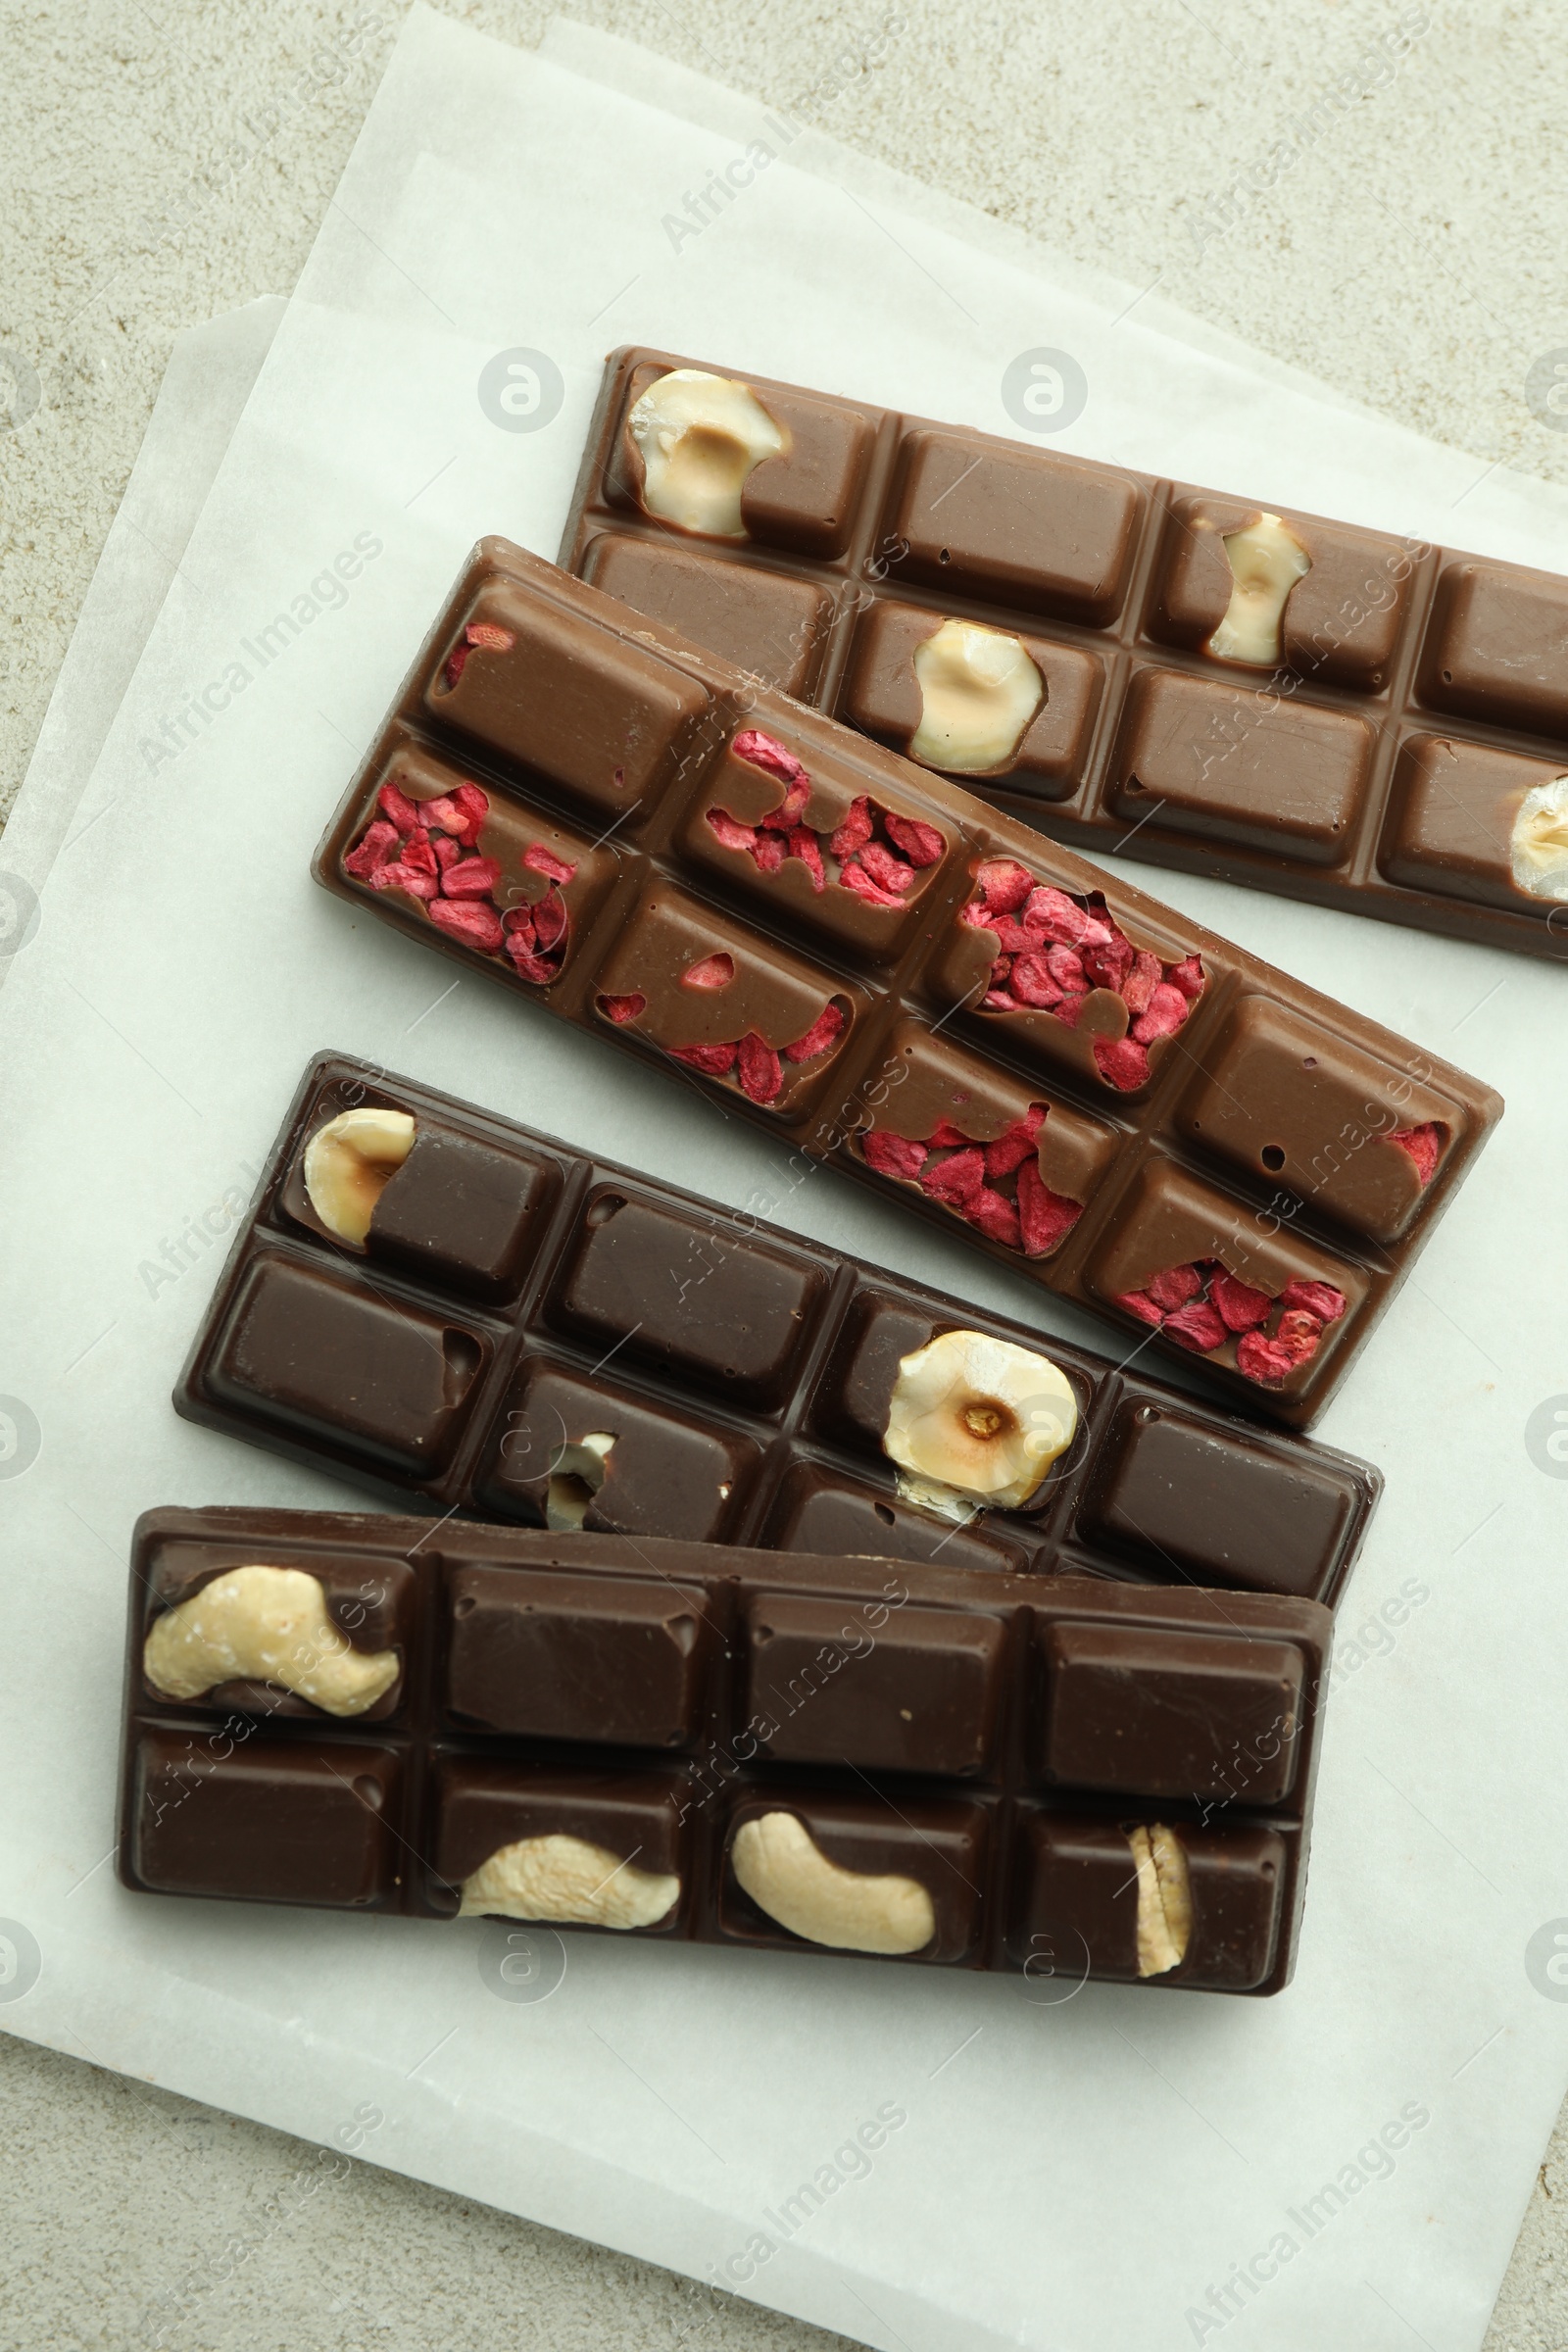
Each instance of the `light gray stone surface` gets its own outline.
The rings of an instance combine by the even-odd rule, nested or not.
[[[1185,308],[1477,457],[1568,481],[1568,422],[1526,392],[1534,364],[1568,342],[1562,216],[1568,55],[1550,0],[1406,7],[1405,0],[1277,0],[1246,12],[1213,1],[927,0],[779,9],[749,0],[577,0],[573,13],[817,121],[840,136]],[[367,108],[402,10],[388,1],[252,0],[220,9],[162,0],[0,1],[0,813],[14,797],[177,329],[293,284]],[[365,2165],[324,2180],[314,2149],[0,2034],[0,2349],[152,2344],[173,2293],[169,2352],[509,2346],[823,2348],[837,2339]],[[1568,2138],[1559,2125],[1498,2305],[1486,2352],[1563,2352],[1568,2331]],[[503,0],[447,0],[451,14],[503,39],[536,40],[548,12]],[[1372,45],[1401,25],[1414,34],[1399,65],[1377,64]]]

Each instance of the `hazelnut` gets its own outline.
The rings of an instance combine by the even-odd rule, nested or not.
[[[358,1652],[328,1617],[321,1583],[306,1571],[266,1565],[247,1565],[224,1572],[160,1618],[149,1633],[144,1651],[145,1672],[156,1689],[173,1698],[190,1699],[222,1683],[239,1680],[266,1681],[282,1687],[334,1716],[357,1716],[374,1704],[396,1681],[400,1668],[397,1652]]]
[[[489,1914],[537,1921],[589,1924],[621,1931],[650,1926],[664,1918],[679,1898],[681,1881],[676,1876],[647,1873],[600,1846],[566,1834],[552,1834],[508,1844],[497,1850],[463,1883],[459,1916]]]
[[[1282,619],[1289,593],[1311,566],[1311,559],[1280,517],[1264,513],[1250,525],[1222,539],[1234,583],[1226,613],[1203,649],[1214,658],[1265,668],[1278,667],[1282,661]]]
[[[1034,1494],[1052,1465],[1071,1445],[1077,1422],[1076,1397],[1066,1375],[1048,1358],[978,1332],[946,1332],[901,1361],[891,1396],[883,1448],[904,1473],[899,1482],[904,1498],[953,1517],[971,1517],[976,1506],[1018,1508]]]
[[[824,1946],[888,1955],[907,1954],[924,1948],[936,1932],[931,1894],[919,1883],[898,1874],[876,1875],[846,1870],[827,1859],[796,1814],[779,1811],[747,1819],[736,1835],[730,1854],[736,1879],[758,1908],[793,1934]]]
[[[1162,1974],[1180,1965],[1186,1955],[1193,1926],[1189,1870],[1186,1854],[1174,1830],[1161,1824],[1136,1828],[1127,1834],[1137,1873],[1138,1890],[1137,1935],[1138,1973],[1142,1979]]]
[[[932,767],[953,772],[980,772],[1010,762],[1046,693],[1041,673],[1016,637],[996,630],[951,618],[914,650],[913,664],[922,699],[921,722],[909,744],[909,756]]]
[[[555,1448],[550,1458],[546,1506],[546,1526],[558,1532],[581,1532],[587,1509],[604,1483],[609,1455],[615,1442],[613,1434],[592,1432],[579,1443],[564,1443]]]
[[[408,1112],[368,1107],[344,1111],[314,1133],[306,1149],[303,1170],[305,1190],[318,1216],[334,1238],[363,1249],[379,1196],[388,1181],[408,1157],[415,1140],[416,1122]]]
[[[633,405],[627,426],[645,466],[641,500],[646,512],[683,530],[704,535],[739,539],[748,536],[741,513],[741,492],[757,465],[785,451],[788,439],[745,383],[699,370],[680,368],[660,377]]]
[[[1525,794],[1509,837],[1514,885],[1532,897],[1568,902],[1568,774],[1532,788]]]

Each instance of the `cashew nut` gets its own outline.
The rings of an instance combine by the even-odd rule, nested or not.
[[[220,1575],[155,1622],[143,1649],[146,1674],[157,1689],[174,1698],[190,1699],[218,1685],[238,1679],[274,1683],[337,1717],[361,1714],[375,1703],[396,1680],[401,1666],[396,1652],[362,1653],[329,1619],[320,1581],[300,1569],[249,1564]]]
[[[553,1834],[503,1845],[464,1882],[459,1916],[497,1914],[528,1920],[588,1924],[623,1931],[653,1925],[666,1916],[679,1897],[679,1877],[647,1873],[600,1846],[568,1835]]]
[[[731,1857],[737,1882],[760,1909],[793,1934],[822,1945],[887,1955],[908,1954],[925,1947],[935,1933],[935,1914],[928,1889],[906,1876],[858,1873],[836,1865],[823,1854],[796,1814],[779,1811],[748,1819],[735,1836]]]
[[[306,1192],[319,1219],[335,1237],[358,1248],[364,1245],[379,1196],[392,1175],[407,1160],[415,1140],[416,1122],[409,1112],[367,1107],[342,1112],[316,1132],[306,1149],[303,1171]]]

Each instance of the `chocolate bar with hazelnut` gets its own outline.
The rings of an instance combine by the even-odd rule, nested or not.
[[[1319,1708],[1333,1620],[1310,1600],[1132,1586],[852,1557],[304,1510],[156,1509],[138,1521],[131,1567],[119,1848],[120,1877],[136,1890],[450,1919],[482,1916],[524,1924],[541,1953],[558,1927],[774,1950],[855,1953],[1022,1974],[1039,2000],[1065,2000],[1085,1979],[1266,1995],[1290,1980],[1304,1889]]]
[[[1130,843],[1138,858],[1453,936],[1557,958],[1568,956],[1568,579],[1245,499],[639,347],[612,353],[562,548],[563,564],[762,680],[827,711],[1069,844],[1104,855]]]
[[[1255,1409],[1303,1428],[1323,1410],[1501,1111],[1496,1094],[909,762],[740,674],[537,557],[494,539],[475,551],[317,855],[316,877],[349,903],[641,1057],[771,1130],[797,1156],[845,1168],[1152,1347],[1185,1355]]]
[[[1249,1589],[1332,1603],[1344,1588],[1383,1484],[1370,1466],[1303,1439],[1257,1426],[1124,1366],[353,1059],[322,1054],[308,1067],[194,1346],[174,1402],[187,1417],[366,1482],[381,1494],[494,1521],[808,1552],[877,1553],[960,1571]]]

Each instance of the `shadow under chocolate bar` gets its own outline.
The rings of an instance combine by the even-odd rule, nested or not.
[[[1304,1887],[1318,1713],[1333,1621],[1303,1600],[925,1570],[916,1583],[899,1563],[326,1513],[217,1508],[153,1510],[138,1521],[131,1568],[119,1846],[120,1877],[131,1889],[448,1919],[481,1914],[657,1938],[808,1952],[830,1950],[1021,1974],[1054,2002],[1091,1977],[1209,1991],[1271,1994],[1291,1977]]]
[[[1197,1396],[1019,1325],[355,1060],[326,1054],[308,1066],[173,1397],[183,1416],[435,1508],[493,1520],[805,1552],[885,1554],[946,1570],[1246,1589],[1334,1603],[1349,1575],[1383,1484],[1371,1466],[1306,1440],[1256,1428]],[[1036,1422],[1058,1451],[1025,1459],[1017,1488],[1003,1487]],[[966,1416],[974,1403],[997,1450],[984,1459]],[[317,1202],[351,1232],[358,1184],[363,1239],[339,1239]],[[363,1141],[334,1162],[333,1137]]]
[[[1192,1358],[1250,1406],[1299,1428],[1318,1417],[1501,1111],[1495,1093],[834,721],[768,693],[591,587],[503,540],[476,550],[316,856],[316,877],[336,894],[756,1119],[800,1153],[831,1161],[972,1240],[1014,1270]]]
[[[1136,858],[1385,919],[1556,958],[1568,957],[1568,579],[1170,481],[668,355],[628,347],[611,355],[561,553],[566,567],[744,669],[939,770],[1060,840],[1098,852],[1134,841]],[[710,447],[726,460],[722,513],[694,495],[693,468],[657,449],[658,399],[634,436],[629,414],[675,369],[722,386]],[[1001,715],[1001,734],[955,743],[941,698],[952,686]],[[663,394],[673,443],[704,397],[691,387]],[[1010,673],[996,667],[1002,645],[1016,648]],[[649,491],[645,447],[660,470]]]

